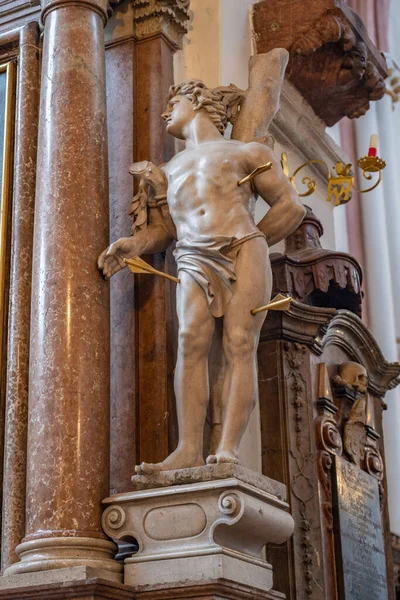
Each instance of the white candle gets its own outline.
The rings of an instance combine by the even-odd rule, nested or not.
[[[376,134],[372,134],[374,135],[371,135],[369,147],[368,156],[375,157],[377,156],[378,142],[378,135]]]

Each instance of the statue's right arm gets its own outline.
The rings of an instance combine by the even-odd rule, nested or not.
[[[98,258],[98,266],[107,280],[114,274],[123,269],[126,265],[123,259],[146,254],[155,254],[166,250],[173,240],[171,232],[171,225],[168,229],[163,213],[168,207],[154,205],[150,207],[150,202],[147,206],[148,216],[148,222],[144,228],[136,228],[131,236],[121,238],[109,246]],[[130,172],[134,175],[140,175],[142,182],[151,186],[156,197],[166,198],[167,190],[167,180],[161,169],[149,162],[146,161],[132,165]]]
[[[147,205],[148,215],[147,227],[135,229],[131,236],[121,238],[109,246],[98,258],[98,266],[107,280],[126,266],[123,259],[146,254],[154,254],[165,251],[174,239],[173,234],[174,226],[169,214],[166,200],[168,184],[165,174],[161,168],[148,161],[144,161],[131,165],[130,174],[140,178],[142,184],[148,185],[152,188],[155,200],[160,199],[155,206]]]
[[[153,208],[149,210],[149,223],[147,228],[139,230],[129,237],[124,237],[111,244],[98,258],[98,267],[103,273],[106,279],[108,279],[126,266],[122,258],[128,258],[145,254],[153,254],[165,251],[169,246],[173,240],[166,228],[163,218],[158,208]]]

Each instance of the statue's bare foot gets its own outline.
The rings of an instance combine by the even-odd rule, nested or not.
[[[202,456],[192,456],[186,452],[181,450],[177,450],[172,453],[163,461],[159,463],[148,463],[144,462],[140,465],[135,466],[135,472],[140,475],[147,474],[151,474],[156,472],[179,469],[190,468],[204,465],[204,461]]]
[[[207,464],[218,464],[229,463],[238,464],[238,458],[237,454],[231,451],[225,450],[217,450],[216,455],[209,455],[206,461]]]

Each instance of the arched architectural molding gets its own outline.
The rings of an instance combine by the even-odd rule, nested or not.
[[[364,365],[369,374],[371,392],[381,397],[389,390],[393,389],[400,384],[400,364],[386,361],[375,338],[359,317],[347,310],[314,307],[292,301],[290,311],[270,315],[269,327],[262,334],[261,340],[276,339],[278,331],[282,339],[293,342],[298,342],[307,346],[317,355],[322,355],[327,346],[334,345],[345,351],[350,359]],[[271,326],[272,319],[274,324]]]

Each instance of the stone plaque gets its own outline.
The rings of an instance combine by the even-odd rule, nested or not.
[[[387,600],[388,596],[385,555],[381,520],[378,484],[377,480],[351,463],[336,456],[333,480],[333,502],[336,556],[339,596],[339,600]]]

